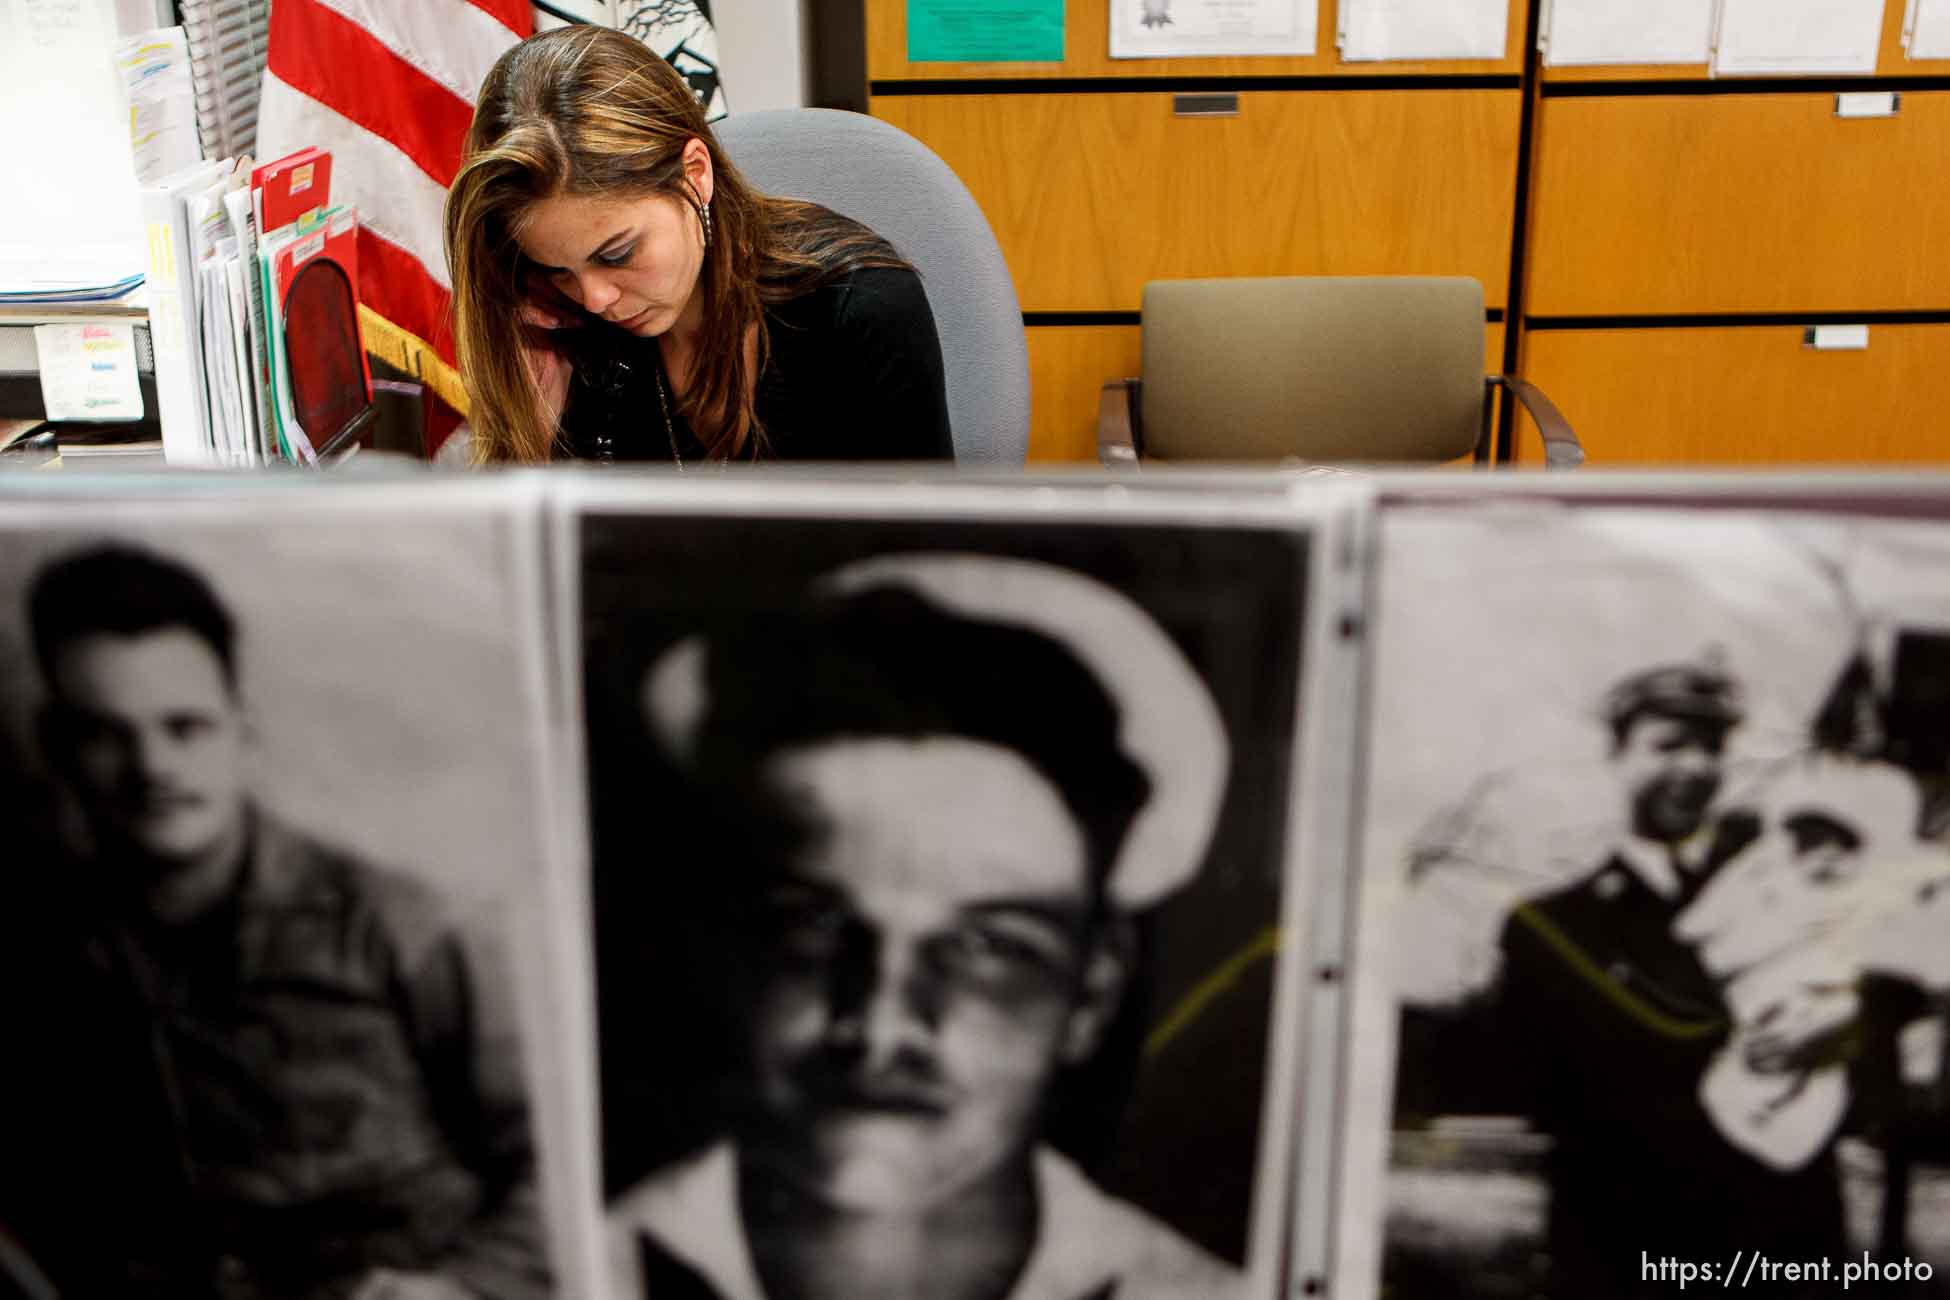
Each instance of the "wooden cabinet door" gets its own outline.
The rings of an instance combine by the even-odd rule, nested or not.
[[[1773,327],[1534,331],[1525,341],[1525,374],[1555,400],[1582,439],[1592,466],[1918,462],[1950,460],[1950,325],[1870,326],[1867,350],[1826,352],[1807,347],[1801,328]],[[1523,460],[1542,463],[1534,431],[1526,429],[1519,448]]]
[[[1025,311],[1135,311],[1147,280],[1243,275],[1436,274],[1475,276],[1483,285],[1488,306],[1501,306],[1506,289],[1521,104],[1520,91],[1420,90],[1244,92],[1237,117],[1205,118],[1175,116],[1172,94],[1136,93],[876,96],[872,111],[935,149],[969,186],[998,237]]]
[[[1895,117],[1851,120],[1836,118],[1834,93],[1547,99],[1541,104],[1527,312],[1544,316],[1911,310],[1950,309],[1950,92],[1904,93]]]

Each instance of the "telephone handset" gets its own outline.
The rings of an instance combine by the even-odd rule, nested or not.
[[[599,461],[634,458],[625,448],[661,444],[644,441],[645,420],[655,407],[653,367],[659,365],[655,341],[641,339],[614,325],[578,311],[580,320],[547,332],[547,343],[569,362],[570,371],[563,417],[564,430],[576,457]]]

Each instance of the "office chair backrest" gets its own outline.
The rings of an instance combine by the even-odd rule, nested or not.
[[[1029,422],[1028,362],[1020,308],[1002,253],[978,205],[955,173],[924,145],[892,125],[861,114],[821,109],[785,109],[733,114],[715,126],[718,138],[732,161],[757,188],[769,193],[813,201],[867,224],[890,241],[919,270],[942,345],[951,429],[957,462],[1022,464],[1027,448]]]
[[[1425,277],[1279,277],[1151,282],[1143,295],[1141,420],[1144,453],[1166,459],[1450,460],[1471,453],[1481,433],[1484,397],[1484,307],[1481,286],[1472,279]]]

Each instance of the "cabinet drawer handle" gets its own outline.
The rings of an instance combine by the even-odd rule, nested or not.
[[[1174,94],[1173,99],[1173,111],[1176,116],[1187,117],[1235,117],[1239,115],[1239,97],[1237,93],[1216,93],[1212,94]]]
[[[1817,351],[1858,351],[1867,350],[1869,346],[1869,326],[1865,324],[1850,325],[1823,325],[1806,327],[1804,333],[1804,346]]]
[[[1836,95],[1835,117],[1846,119],[1865,119],[1894,117],[1899,113],[1901,98],[1900,93],[1893,91],[1867,91],[1863,92],[1841,92]]]

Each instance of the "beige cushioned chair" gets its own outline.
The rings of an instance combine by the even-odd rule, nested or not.
[[[1109,465],[1145,459],[1250,461],[1296,459],[1315,462],[1450,461],[1472,453],[1488,459],[1492,391],[1499,385],[1527,407],[1543,433],[1548,465],[1563,469],[1583,462],[1583,449],[1568,424],[1543,394],[1519,378],[1483,375],[1484,304],[1481,286],[1474,279],[1443,277],[1275,277],[1156,281],[1145,286],[1142,307],[1142,375],[1105,384],[1099,418],[1100,457]]]

